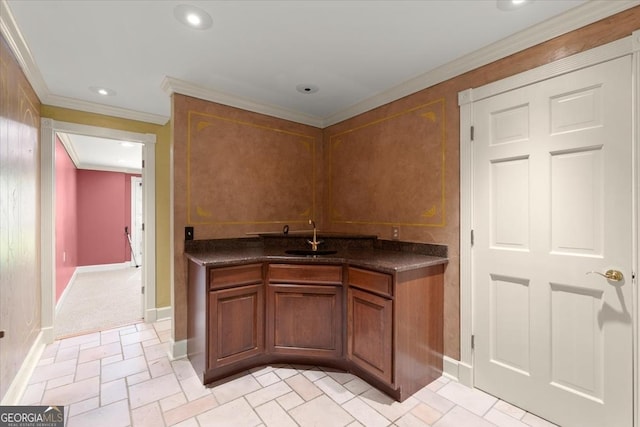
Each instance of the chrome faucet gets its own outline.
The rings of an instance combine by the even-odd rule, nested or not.
[[[307,241],[311,246],[311,250],[313,251],[317,251],[319,245],[323,242],[317,240],[317,231],[315,222],[311,219],[309,219],[309,224],[313,226],[313,240],[307,240]]]

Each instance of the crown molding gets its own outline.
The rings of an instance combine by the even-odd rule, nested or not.
[[[46,105],[77,110],[121,118],[138,121],[162,125],[166,124],[170,119],[170,117],[155,114],[136,111],[119,107],[109,106],[92,102],[50,94],[45,99],[40,101]]]
[[[286,109],[280,107],[225,93],[196,85],[192,83],[169,76],[165,76],[161,85],[162,89],[169,95],[177,93],[245,110],[263,114],[315,127],[322,128],[324,123],[322,118]]]
[[[419,75],[388,90],[375,95],[334,114],[324,119],[323,128],[335,124],[440,83],[467,72],[572,31],[593,23],[633,7],[640,5],[640,0],[620,0],[616,1],[598,0],[592,0],[580,6],[515,34],[423,74]]]
[[[623,11],[640,4],[640,0],[591,0],[582,5],[456,60],[417,76],[394,87],[364,100],[325,118],[313,116],[272,105],[206,88],[168,76],[163,80],[161,87],[168,94],[177,93],[320,128],[330,126],[427,88],[482,66]],[[51,94],[16,23],[6,0],[0,0],[0,29],[34,90],[43,104],[163,125],[167,123],[170,117],[140,112]]]
[[[6,0],[0,0],[0,32],[3,36],[17,60],[27,79],[41,101],[48,96],[49,90],[37,66],[29,48],[20,31]]]
[[[56,132],[56,136],[58,137],[66,151],[69,157],[73,163],[77,170],[79,169],[80,161],[79,157],[76,152],[75,147],[70,137],[65,133],[60,133]]]
[[[108,106],[101,104],[64,97],[52,94],[49,89],[37,65],[29,48],[18,27],[11,10],[6,0],[0,0],[0,31],[11,49],[26,77],[42,104],[112,116],[116,117],[162,125],[166,124],[170,117],[140,112],[123,108]]]

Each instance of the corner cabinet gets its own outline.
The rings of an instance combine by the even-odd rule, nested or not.
[[[351,370],[382,389],[395,398],[402,401],[429,383],[441,376],[443,367],[443,306],[444,302],[443,285],[444,265],[435,265],[430,267],[401,272],[392,275],[353,267],[347,267],[347,357]]]
[[[345,264],[287,263],[252,263],[231,266],[211,267],[190,259],[188,263],[188,290],[187,353],[194,368],[205,384],[253,367],[273,363],[289,363],[316,364],[352,372],[396,399],[402,401],[441,375],[443,366],[443,287],[444,263],[392,273],[385,273]]]

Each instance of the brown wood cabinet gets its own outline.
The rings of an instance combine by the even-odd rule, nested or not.
[[[249,368],[271,363],[294,363],[317,364],[352,372],[398,400],[403,400],[442,374],[443,354],[443,264],[392,273],[385,273],[352,266],[315,264],[259,263],[213,268],[190,259],[188,263],[188,294],[187,351],[192,364],[205,384]]]
[[[270,264],[268,272],[267,301],[267,335],[268,349],[271,353],[303,356],[337,358],[342,357],[343,332],[342,266]]]
[[[443,368],[443,283],[444,265],[438,265],[399,273],[393,275],[352,267],[347,268],[348,295],[347,300],[347,357],[351,369],[401,401],[440,376]]]

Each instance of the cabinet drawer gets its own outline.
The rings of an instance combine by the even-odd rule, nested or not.
[[[252,264],[250,265],[246,265],[230,267],[216,268],[211,269],[209,275],[210,282],[208,288],[212,290],[232,286],[253,284],[262,282],[262,264]]]
[[[270,282],[290,283],[305,283],[328,284],[336,285],[337,284],[342,284],[342,266],[318,265],[304,265],[282,264],[271,264],[269,267],[269,273],[268,277]]]
[[[380,294],[389,296],[392,295],[392,278],[389,274],[381,273],[350,267],[348,268],[348,281],[349,285]]]

